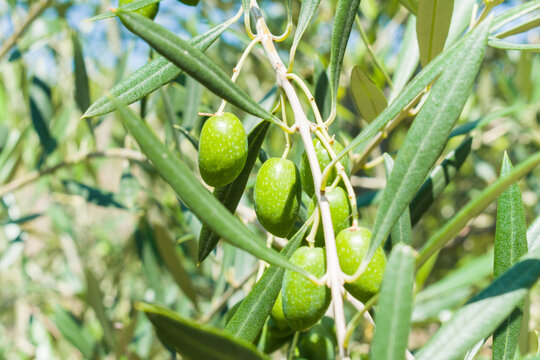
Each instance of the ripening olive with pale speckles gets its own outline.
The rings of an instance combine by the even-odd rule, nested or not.
[[[360,227],[356,229],[350,228],[342,230],[336,237],[336,245],[340,266],[343,272],[349,275],[353,275],[358,268],[369,247],[372,235],[370,230],[365,228]],[[366,270],[359,279],[352,283],[346,283],[345,287],[349,293],[360,301],[365,302],[378,292],[381,284],[386,263],[386,257],[383,249],[379,246],[376,251]]]
[[[215,187],[227,185],[233,181],[241,172],[246,162],[248,151],[248,144],[247,135],[243,126],[239,119],[234,115],[230,113],[225,113],[220,116],[214,116],[208,119],[204,124],[201,132],[199,144],[199,167],[200,173],[204,181],[209,185]]]
[[[314,185],[311,170],[307,156],[305,152],[303,153],[300,170],[303,187],[305,192],[311,197],[314,193]],[[321,172],[325,170],[324,169],[331,161],[330,155],[319,139],[315,138],[313,142]],[[339,161],[344,167],[346,175],[350,177],[350,161],[348,155],[346,155]],[[338,174],[334,166],[329,175],[326,184],[328,186],[332,184]],[[333,141],[332,148],[336,154],[336,155],[342,152],[344,148],[338,141]]]
[[[342,230],[350,226],[350,204],[346,193],[341,187],[336,187],[326,192],[329,204],[332,222],[334,230],[334,234],[338,233]],[[320,219],[315,241],[316,239],[316,246],[324,246],[324,236],[323,231],[322,222]],[[316,199],[312,198],[308,208],[308,218],[312,214],[315,208]]]
[[[137,13],[153,20],[156,16],[159,9],[159,2],[158,2],[146,6],[134,11],[135,12]],[[123,6],[131,3],[135,1],[136,0],[119,0],[119,6]]]
[[[302,275],[290,270],[286,270],[284,276],[282,288],[282,293],[283,311],[286,319],[289,325],[293,330],[300,331],[306,330],[315,324],[322,318],[329,306],[331,299],[330,289],[323,285],[316,285]],[[325,274],[326,268],[325,249],[316,247],[314,248],[303,246],[296,250],[290,258],[290,262],[320,278]]]
[[[290,231],[296,219],[299,212],[301,201],[301,184],[298,170],[292,161],[286,159],[276,158],[271,158],[263,163],[257,175],[254,190],[254,198],[255,210],[258,219],[262,226],[273,235],[280,237],[285,237]]]

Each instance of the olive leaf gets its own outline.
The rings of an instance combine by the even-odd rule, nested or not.
[[[381,286],[380,294],[379,309],[376,314],[375,319],[376,328],[370,351],[370,360],[400,360],[404,359],[408,340],[411,319],[414,277],[414,250],[404,243],[400,243],[393,248],[388,261]]]
[[[112,88],[109,92],[121,105],[128,105],[137,101],[178,77],[183,71],[164,57],[159,56],[137,70]],[[227,21],[192,39],[189,43],[203,52],[211,46],[232,23],[232,21]],[[82,118],[97,116],[106,114],[115,110],[116,108],[108,96],[103,96],[92,104],[85,112]]]
[[[494,48],[496,48],[506,50],[516,50],[523,51],[540,52],[540,44],[522,44],[514,43],[502,40],[492,39],[488,40],[488,45]]]
[[[443,50],[450,26],[454,4],[454,0],[418,0],[417,21],[417,36],[420,54],[420,61],[424,67],[437,55]]]
[[[540,26],[540,15],[527,20],[524,22],[514,26],[507,30],[503,32],[499,33],[495,35],[497,38],[502,39],[507,37],[525,32],[529,30]]]
[[[462,166],[471,150],[472,138],[468,137],[454,150],[449,152],[445,157],[443,161],[432,170],[411,202],[409,206],[411,217],[411,222],[413,226],[418,223],[420,219],[433,203],[441,194],[446,187],[453,179]]]
[[[369,123],[379,115],[387,106],[387,101],[385,95],[360,67],[355,66],[351,73],[350,86],[357,108],[364,119]]]
[[[135,0],[127,4],[118,7],[121,9],[127,11],[133,11],[141,9],[147,6],[153,4],[158,3],[162,0]],[[116,17],[116,14],[111,11],[106,12],[95,16],[85,21],[95,21],[110,18]]]
[[[154,327],[159,338],[168,346],[172,348],[180,354],[193,359],[226,360],[247,359],[252,360],[269,359],[266,355],[261,353],[249,342],[236,339],[214,327],[201,325],[189,319],[184,318],[169,310],[160,306],[143,303],[137,303],[135,307],[144,312]]]
[[[491,28],[491,32],[494,32],[502,27],[507,24],[512,22],[517,19],[538,9],[540,9],[540,0],[530,0],[507,10],[502,13],[494,18],[492,24]]]
[[[418,5],[418,1],[416,0],[400,0],[400,3],[411,12],[411,13],[416,15]]]
[[[393,246],[401,242],[410,246],[412,242],[412,228],[411,221],[410,212],[408,207],[406,207],[403,213],[400,217],[397,222],[393,227],[391,231],[391,241]],[[391,156],[386,153],[383,154],[386,171],[386,175],[387,179],[389,178],[394,165],[394,162]]]
[[[87,72],[82,49],[79,38],[76,32],[74,30],[71,35],[73,50],[75,81],[75,91],[74,93],[77,106],[81,112],[85,112],[89,106],[90,102],[89,85]]]
[[[339,79],[343,62],[343,59],[354,21],[361,0],[339,0],[336,9],[331,39],[330,68],[330,89],[332,104],[332,111],[335,111],[337,107],[337,92],[339,84]]]
[[[409,17],[401,43],[401,49],[398,56],[398,64],[392,78],[393,87],[389,96],[389,101],[391,102],[400,94],[418,66],[419,60],[418,44],[416,36],[416,17]]]
[[[318,8],[321,0],[304,0],[302,2],[298,19],[296,26],[295,35],[290,50],[290,59],[293,59],[298,45],[300,40],[313,16]],[[288,67],[291,68],[291,66]]]
[[[157,51],[221,98],[247,112],[265,120],[280,122],[277,118],[261,106],[247,93],[236,84],[213,62],[198,49],[151,20],[139,14],[117,10],[116,13],[126,27],[135,34],[139,36]]]
[[[498,277],[513,266],[520,257],[527,253],[527,235],[525,215],[521,193],[518,183],[514,183],[499,196],[497,207],[497,218],[494,251],[494,262],[493,273],[494,277]],[[518,343],[523,314],[522,304],[512,311],[512,312],[496,330],[493,336],[493,359],[499,359],[513,358]],[[506,153],[505,152],[501,170],[501,176],[509,174],[512,169],[512,165]]]

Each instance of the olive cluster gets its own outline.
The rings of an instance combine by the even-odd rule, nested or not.
[[[310,166],[306,154],[302,158],[300,171],[291,160],[283,158],[271,158],[264,162],[257,175],[254,190],[254,202],[256,215],[261,225],[271,234],[278,237],[285,237],[291,232],[300,210],[302,189],[312,198],[308,208],[309,217],[318,209]],[[199,147],[199,167],[202,178],[209,186],[223,186],[233,181],[243,169],[247,156],[248,146],[246,133],[239,119],[230,112],[209,118],[204,124],[201,133]],[[282,288],[271,314],[273,321],[280,329],[287,328],[297,331],[303,331],[309,329],[321,319],[329,307],[331,300],[330,290],[327,286],[315,284],[300,274],[287,270],[284,276]],[[349,200],[341,182],[336,187],[331,187],[338,175],[334,168],[328,178],[326,196],[329,203],[340,267],[345,274],[351,275],[355,273],[368,249],[372,233],[368,229],[351,225],[351,210]],[[319,221],[316,229],[312,229],[316,239],[297,249],[289,259],[292,263],[320,278],[326,274],[326,260],[324,235]],[[346,290],[353,296],[364,303],[379,291],[386,259],[383,249],[379,247],[365,272],[355,281],[344,285]],[[330,154],[317,138],[313,142],[320,168],[324,169],[331,161]],[[334,153],[340,153],[344,147],[335,140],[332,145]],[[350,167],[348,157],[343,163],[346,174],[350,177]]]

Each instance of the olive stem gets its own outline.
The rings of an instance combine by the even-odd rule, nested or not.
[[[315,238],[317,232],[320,220],[320,210],[318,204],[316,204],[314,212],[314,217],[315,215],[313,222],[310,232],[306,238],[306,240],[308,243],[310,248],[314,248]]]
[[[368,311],[365,311],[365,305],[360,301],[352,296],[350,293],[346,292],[345,296],[347,301],[356,308],[358,312],[363,312],[363,316],[371,325],[375,326],[375,323],[371,315]]]
[[[4,196],[7,193],[14,191],[31,183],[46,175],[55,173],[57,171],[62,168],[72,166],[91,159],[98,158],[119,158],[142,162],[146,161],[146,157],[139,152],[135,150],[124,148],[114,148],[101,151],[87,152],[76,155],[50,167],[40,170],[31,172],[27,174],[17,178],[1,187],[0,188],[0,197]]]
[[[286,113],[285,102],[284,94],[280,90],[280,101],[282,113],[282,121],[287,125],[288,125]],[[282,157],[282,159],[286,159],[291,147],[290,136],[289,132],[284,132],[285,136],[286,143],[284,151]]]
[[[338,176],[336,178],[337,182],[340,176],[345,185],[352,212],[352,226],[356,228],[358,225],[358,215],[356,197],[355,193],[349,178],[346,173],[343,165],[338,161],[335,165],[337,172]],[[330,155],[331,159],[335,159],[337,155],[334,151],[331,145],[327,140],[323,133],[317,129],[316,134],[323,145]],[[323,176],[321,184],[321,191],[325,190],[327,179]],[[331,174],[324,169],[323,174]]]
[[[234,83],[238,77],[243,66],[249,54],[255,45],[261,41],[258,37],[255,37],[248,45],[244,51],[237,64],[233,69],[233,74],[230,80]],[[219,108],[216,113],[217,116],[222,115],[224,110],[227,103],[227,101],[223,99]]]
[[[300,332],[296,331],[295,333],[288,352],[287,360],[294,360],[295,350],[297,344]]]
[[[288,78],[296,82],[300,87],[304,93],[308,100],[311,106],[313,112],[315,116],[316,121],[319,126],[323,128],[325,127],[319,110],[314,98],[309,89],[305,83],[300,77],[293,73],[287,73],[287,78]]]
[[[328,199],[321,190],[321,171],[311,136],[311,123],[306,116],[293,86],[287,78],[287,70],[274,46],[273,37],[269,30],[257,4],[256,0],[251,0],[251,10],[256,20],[257,35],[260,39],[267,56],[275,72],[277,84],[284,90],[294,114],[296,124],[301,136],[311,170],[315,189],[315,193],[321,212],[326,248],[327,271],[326,276],[327,284],[331,290],[338,346],[341,358],[348,359],[343,343],[345,338],[346,324],[341,291],[343,282],[343,275],[339,263]]]

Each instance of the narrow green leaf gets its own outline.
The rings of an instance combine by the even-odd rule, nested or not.
[[[454,4],[454,0],[418,0],[417,23],[417,36],[419,47],[421,64],[425,66],[437,55],[443,50],[450,26]]]
[[[506,50],[517,50],[521,51],[540,52],[540,44],[518,44],[506,41],[494,39],[489,39],[488,43],[491,47]]]
[[[41,158],[39,164],[40,165],[45,157],[53,152],[57,146],[57,141],[52,135],[49,127],[52,114],[51,95],[51,91],[49,86],[39,78],[35,77],[30,88],[29,105],[31,118],[33,127],[37,134],[44,152],[44,154]]]
[[[471,149],[472,142],[472,138],[468,137],[456,149],[448,153],[442,163],[433,168],[425,182],[424,182],[411,202],[409,207],[411,214],[411,222],[413,226],[420,220],[423,215],[440,195],[446,187],[453,179],[465,161]]]
[[[540,8],[540,0],[530,0],[507,10],[502,13],[493,19],[491,28],[491,32],[494,32],[502,27],[507,24],[515,20]]]
[[[511,28],[503,32],[499,33],[495,35],[497,38],[502,39],[507,37],[525,32],[536,27],[540,27],[540,15],[527,20],[526,21]]]
[[[516,306],[522,302],[530,287],[534,285],[540,277],[540,248],[536,248],[517,263],[511,268],[456,312],[449,321],[447,321],[415,355],[416,360],[429,360],[433,359],[442,360],[459,358],[479,340],[489,336],[504,319],[509,316]]]
[[[518,260],[522,256],[527,253],[527,240],[525,215],[521,193],[518,183],[514,183],[499,196],[497,208],[497,219],[494,252],[494,277],[498,277],[513,266]],[[493,359],[510,359],[514,357],[519,338],[520,329],[523,315],[522,306],[518,306],[510,315],[495,331],[493,339]],[[512,165],[506,153],[505,154],[503,160],[501,171],[501,176],[508,175],[512,170]]]
[[[127,11],[133,11],[138,10],[149,5],[160,2],[162,0],[134,0],[134,1],[128,4],[119,7],[119,9],[121,9]],[[86,20],[87,21],[93,21],[102,20],[104,19],[116,17],[116,16],[117,15],[110,11],[95,16],[91,18]]]
[[[389,99],[391,102],[400,94],[418,66],[419,60],[418,42],[416,36],[416,17],[410,16],[407,23],[401,44],[401,49],[398,56],[398,63],[395,71],[392,77],[393,87]]]
[[[262,119],[270,121],[279,121],[276,117],[261,106],[247,93],[236,84],[232,82],[228,75],[199,50],[160,25],[149,19],[139,14],[117,10],[118,16],[127,28],[147,42],[157,51],[217,95],[243,110]]]
[[[236,338],[242,339],[253,342],[261,330],[272,308],[281,288],[284,274],[284,269],[273,266],[270,266],[264,273],[260,280],[258,281],[244,300],[234,315],[227,324],[224,331]],[[305,223],[291,239],[281,253],[285,258],[290,258],[303,239],[309,223]]]
[[[298,19],[296,26],[295,34],[292,45],[290,51],[290,57],[292,58],[296,51],[297,46],[311,20],[317,9],[320,3],[320,0],[304,0],[302,2]]]
[[[84,273],[86,280],[87,287],[86,292],[86,301],[92,308],[103,330],[104,336],[104,340],[111,349],[118,350],[117,346],[118,346],[116,334],[114,332],[112,323],[107,316],[105,308],[102,301],[104,297],[98,282],[90,268],[85,268]]]
[[[393,246],[401,242],[410,246],[412,242],[412,229],[409,208],[406,207],[403,213],[400,217],[397,222],[393,227],[391,231],[391,240]],[[394,162],[391,156],[386,153],[383,154],[386,170],[386,175],[387,179],[389,178],[394,165]]]
[[[314,97],[322,117],[327,118],[330,114],[332,104],[331,103],[331,98],[329,86],[330,86],[328,76],[323,65],[320,60],[317,60],[315,64],[315,85]]]
[[[376,314],[375,319],[376,328],[370,351],[370,359],[375,360],[400,360],[404,359],[409,335],[411,314],[412,310],[412,302],[414,279],[414,251],[407,244],[397,244],[391,252],[382,283],[380,293],[379,310]]]
[[[153,229],[154,231],[156,244],[160,255],[173,278],[179,287],[184,293],[193,303],[196,307],[198,306],[197,295],[189,274],[185,269],[181,259],[174,244],[175,243],[174,239],[166,228],[161,225],[154,225]]]
[[[53,321],[58,329],[67,340],[78,349],[85,358],[89,359],[93,358],[96,347],[96,341],[87,329],[82,326],[80,322],[69,312],[58,305],[54,312]]]
[[[483,58],[486,46],[489,20],[478,27],[476,32],[464,44],[454,56],[446,69],[433,87],[424,105],[421,109],[408,132],[395,160],[395,165],[382,195],[375,221],[373,239],[367,254],[362,261],[363,267],[368,264],[377,247],[388,235],[393,226],[408,205],[426,177],[430,169],[437,159],[445,144],[452,128],[457,120],[468,97],[475,77]]]
[[[220,330],[209,326],[203,326],[191,320],[183,318],[168,309],[155,305],[143,303],[137,303],[136,307],[145,313],[154,326],[158,336],[166,345],[171,347],[183,356],[193,359],[224,360],[251,359],[268,359],[268,357],[257,350],[251,343],[235,339],[224,333]]]
[[[334,111],[337,106],[337,93],[342,65],[345,52],[355,17],[357,13],[360,2],[360,0],[339,0],[336,9],[331,40],[330,69],[330,89],[332,104],[332,110]]]
[[[357,107],[363,118],[369,123],[379,115],[387,106],[387,101],[385,95],[369,77],[357,66],[355,66],[351,73],[350,87]]]
[[[128,105],[137,101],[178,77],[183,71],[162,56],[158,57],[137,70],[110,90],[110,95],[116,98],[119,103],[123,105]],[[189,43],[203,52],[234,22],[229,20],[192,39]],[[107,96],[103,96],[92,104],[86,111],[82,118],[97,116],[106,114],[115,110],[115,107]]]
[[[119,105],[118,110],[124,124],[139,145],[142,151],[154,165],[161,176],[172,188],[186,205],[201,221],[205,223],[221,237],[232,245],[238,247],[271,264],[293,270],[309,277],[309,273],[302,269],[289,263],[288,260],[278,254],[273,250],[266,247],[265,242],[252,232],[234,216],[218,201],[204,187],[192,173],[191,169],[166,148],[145,122],[140,119],[131,110]]]
[[[87,110],[90,105],[89,83],[82,49],[77,33],[73,30],[71,38],[72,38],[74,66],[75,80],[75,101],[79,110],[83,113]]]
[[[270,124],[264,120],[250,132],[248,136],[248,155],[243,170],[233,182],[225,186],[214,189],[214,195],[231,213],[235,212],[246,186],[252,169],[255,163]],[[219,236],[215,233],[204,223],[200,232],[198,250],[198,260],[200,264],[211,252],[215,247],[219,240]]]
[[[499,178],[499,179],[485,189],[464,207],[450,220],[445,223],[429,240],[420,251],[417,263],[421,264],[434,253],[439,250],[449,241],[460,232],[467,223],[472,219],[477,216],[507,188],[524,176],[540,164],[540,152],[537,152],[518,165],[508,174]]]

